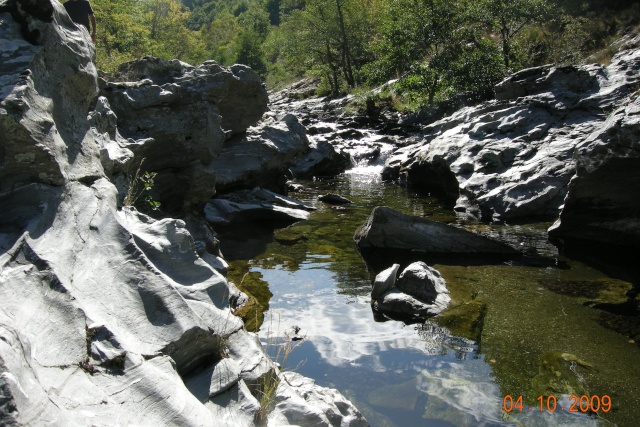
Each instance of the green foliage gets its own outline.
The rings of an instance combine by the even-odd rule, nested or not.
[[[540,21],[550,12],[551,6],[546,0],[480,0],[472,2],[472,6],[470,7],[472,18],[493,31],[495,31],[499,34],[502,45],[502,54],[505,67],[509,69],[511,60],[513,55],[512,48],[513,42],[515,38],[525,26],[531,23]]]
[[[158,211],[161,205],[160,202],[154,200],[149,192],[153,189],[155,183],[154,180],[157,174],[154,172],[150,172],[146,171],[141,174],[141,168],[145,159],[142,159],[138,168],[134,176],[130,181],[127,193],[123,202],[123,206],[134,206],[144,210]],[[141,199],[144,203],[140,204]]]
[[[451,98],[475,100],[491,97],[493,85],[512,70],[548,63],[576,64],[598,51],[590,60],[607,61],[615,51],[608,46],[625,29],[640,23],[640,5],[632,1],[578,0],[92,0],[98,22],[97,63],[101,70],[113,73],[121,63],[147,55],[170,59],[177,58],[195,65],[211,58],[224,65],[242,63],[250,66],[264,78],[270,88],[277,88],[306,76],[318,78],[320,82],[319,93],[335,96],[361,87],[379,85],[391,79],[399,79],[393,104],[406,103],[416,106],[436,103]]]
[[[242,64],[248,65],[262,77],[266,77],[267,68],[264,57],[261,40],[257,34],[250,30],[245,30],[240,34],[238,50],[235,62]]]
[[[362,75],[360,72],[362,65],[369,61],[367,45],[371,35],[373,16],[371,12],[376,9],[363,7],[367,1],[359,0],[306,0],[304,9],[296,9],[281,19],[280,36],[286,38],[285,43],[279,48],[278,55],[284,63],[291,64],[296,68],[302,66],[312,74],[321,77],[333,95],[339,94],[344,87],[354,87],[361,82]],[[376,2],[371,0],[369,5],[374,6]]]

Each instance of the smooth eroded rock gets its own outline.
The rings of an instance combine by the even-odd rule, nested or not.
[[[505,256],[514,256],[520,253],[506,245],[479,235],[445,224],[414,216],[410,216],[386,207],[376,207],[363,225],[355,232],[354,239],[358,248],[361,252],[371,250],[396,250],[454,256],[492,255]]]

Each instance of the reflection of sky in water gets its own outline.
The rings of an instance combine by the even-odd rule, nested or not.
[[[271,335],[280,335],[294,326],[301,327],[299,334],[306,337],[302,344],[291,353],[285,367],[294,367],[304,361],[296,370],[302,374],[314,378],[321,385],[337,388],[352,399],[374,426],[524,425],[529,426],[573,425],[580,426],[596,425],[595,419],[559,412],[549,413],[525,407],[525,413],[504,417],[500,390],[493,380],[490,366],[476,350],[474,343],[462,338],[450,336],[446,330],[429,323],[422,327],[393,321],[380,323],[374,321],[368,297],[354,297],[338,293],[335,273],[329,270],[329,264],[323,256],[309,256],[297,271],[288,271],[279,266],[273,269],[252,268],[268,282],[273,296],[270,301],[270,310],[259,334],[264,343]]]

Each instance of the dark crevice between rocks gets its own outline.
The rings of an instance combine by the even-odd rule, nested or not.
[[[421,163],[411,168],[406,174],[406,183],[408,187],[415,187],[442,200],[446,208],[453,209],[456,201],[459,196],[459,185],[455,175],[446,163],[442,162],[438,162],[434,160],[432,163]],[[401,169],[400,174],[404,173]]]
[[[6,367],[3,359],[0,356],[0,425],[9,427],[10,426],[20,426],[16,419],[18,415],[18,409],[10,385],[8,381],[10,373]]]

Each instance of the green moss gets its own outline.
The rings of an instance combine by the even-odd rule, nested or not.
[[[590,369],[594,367],[572,354],[557,352],[546,352],[540,355],[539,368],[539,373],[532,380],[533,396],[544,396],[565,394],[578,396],[589,395],[586,385],[577,369]],[[533,400],[528,403],[534,403]]]
[[[477,301],[469,301],[462,304],[458,305],[446,310],[440,315],[433,319],[439,325],[447,328],[453,335],[460,336],[471,339],[477,343],[480,343],[487,307],[483,302]]]
[[[594,280],[564,280],[561,278],[545,279],[540,280],[541,285],[550,290],[559,294],[575,297],[580,301],[588,305],[603,304],[622,304],[626,303],[628,299],[627,295],[633,288],[632,284],[621,280],[606,278],[601,278]]]

